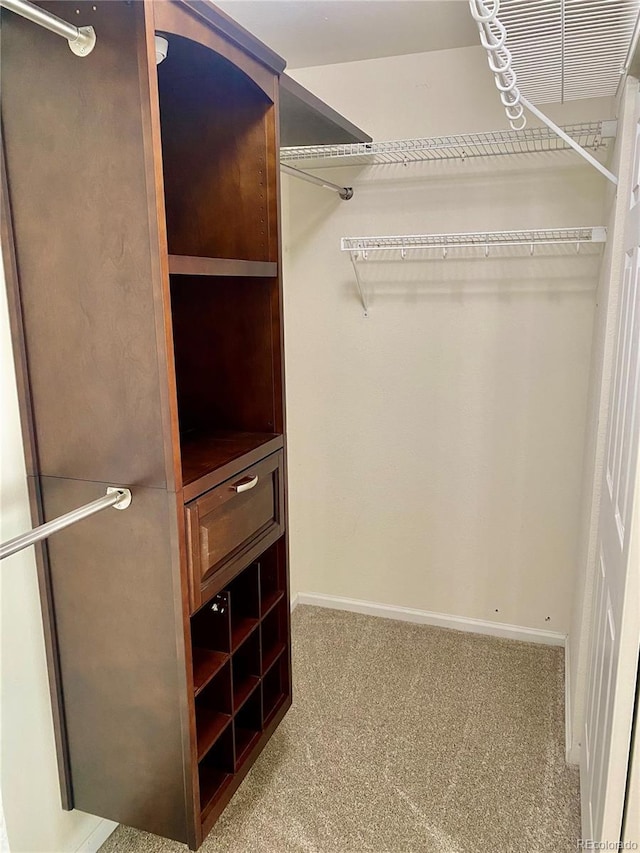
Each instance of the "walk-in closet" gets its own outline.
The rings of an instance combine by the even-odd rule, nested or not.
[[[640,844],[640,763],[637,702],[640,618],[640,0],[0,0],[2,148],[2,515],[0,526],[2,659],[0,849],[17,853],[481,853],[566,853],[578,849],[636,849]]]

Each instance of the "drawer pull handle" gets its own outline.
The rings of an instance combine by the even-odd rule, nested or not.
[[[231,488],[237,492],[235,493],[242,493],[254,488],[257,484],[260,476],[256,475],[252,477],[246,477],[236,483]]]

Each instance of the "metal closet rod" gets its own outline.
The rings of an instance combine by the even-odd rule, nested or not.
[[[72,52],[81,57],[90,54],[96,44],[96,34],[92,26],[78,27],[66,21],[26,0],[0,0],[0,5],[34,23],[66,39]]]
[[[354,193],[353,188],[340,186],[300,170],[282,162],[280,166],[282,172],[289,175],[339,193],[342,200],[348,200],[352,198]]]
[[[108,487],[106,494],[102,497],[48,522],[10,540],[0,546],[0,560],[1,560],[46,538],[59,531],[107,508],[112,507],[122,511],[130,506],[132,498],[129,488],[113,487]]]

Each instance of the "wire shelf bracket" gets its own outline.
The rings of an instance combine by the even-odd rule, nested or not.
[[[513,58],[509,49],[507,29],[499,19],[500,0],[484,0],[469,0],[470,12],[478,27],[481,44],[487,52],[489,66],[494,75],[495,83],[511,127],[515,130],[523,130],[526,124],[525,108],[561,138],[582,157],[616,186],[618,182],[617,177],[535,106],[520,92],[517,83],[517,77],[512,65]]]
[[[94,28],[90,26],[78,27],[26,0],[0,0],[0,5],[34,23],[66,39],[72,52],[76,55],[82,57],[89,55],[95,47],[96,41],[96,36]]]
[[[456,160],[481,157],[542,153],[568,150],[573,146],[567,141],[568,137],[583,148],[594,152],[605,150],[611,139],[616,137],[617,123],[614,119],[579,123],[561,127],[562,135],[548,127],[528,127],[523,130],[498,130],[486,132],[363,143],[285,147],[280,149],[281,165],[294,164],[308,168],[318,168],[346,165],[367,165],[408,164],[418,162]]]
[[[341,242],[341,251],[348,252],[352,264],[358,291],[365,317],[369,317],[369,304],[360,269],[362,262],[369,260],[369,253],[389,252],[396,253],[399,260],[405,260],[409,251],[438,250],[443,260],[448,259],[450,249],[480,249],[483,253],[475,257],[489,258],[491,248],[520,246],[528,249],[530,256],[534,256],[536,246],[575,245],[577,254],[582,244],[605,244],[607,237],[607,228],[602,226],[568,228],[507,231],[451,233],[443,234],[406,235],[364,237],[342,237]]]
[[[577,142],[569,136],[557,125],[527,99],[522,95],[520,95],[520,103],[561,138],[583,158],[615,185],[617,185],[618,181],[617,177],[595,158],[583,147]]]
[[[369,317],[368,299],[360,276],[360,272],[358,266],[358,259],[361,253],[357,251],[350,251],[350,258],[356,283],[365,318]],[[362,254],[365,261],[367,258],[367,254],[365,250]]]

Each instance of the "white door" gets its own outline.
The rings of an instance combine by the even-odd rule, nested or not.
[[[624,230],[624,272],[620,293],[605,464],[600,512],[598,554],[592,616],[592,636],[587,689],[587,703],[581,769],[583,832],[589,839],[599,842],[619,842],[621,834],[640,639],[640,481],[638,474],[640,434],[640,96],[637,81],[626,92],[626,108],[631,115],[623,117],[621,132],[627,135],[619,141],[628,158],[631,141],[634,160],[632,171],[618,189],[625,210],[614,226]]]

